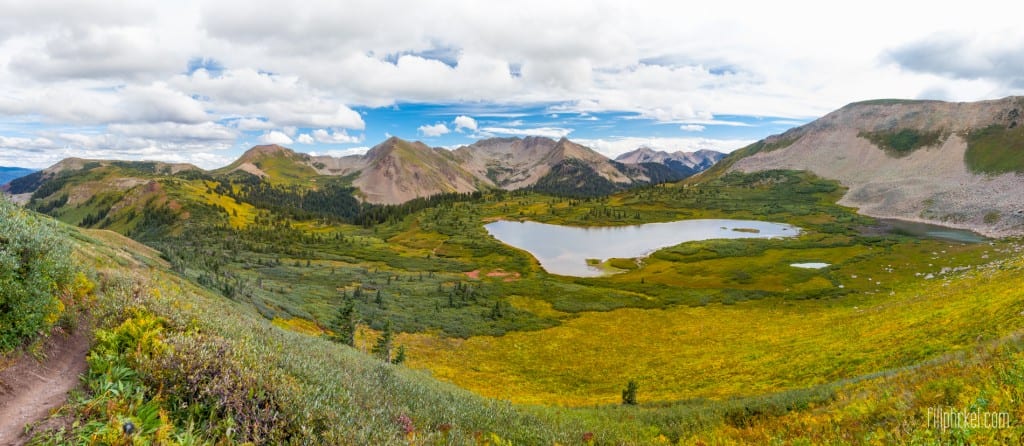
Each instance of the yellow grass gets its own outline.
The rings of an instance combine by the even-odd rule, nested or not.
[[[272,324],[280,328],[312,336],[319,336],[326,333],[326,331],[314,322],[305,319],[292,317],[287,319],[281,318],[275,318],[272,320]]]
[[[240,229],[245,227],[254,221],[257,211],[255,207],[247,203],[238,202],[233,198],[227,196],[214,193],[208,193],[206,186],[215,187],[217,183],[209,182],[205,182],[201,185],[193,184],[189,184],[185,187],[187,191],[202,199],[204,203],[220,207],[226,211],[229,218],[229,222],[233,228]]]
[[[540,331],[510,333],[500,337],[484,336],[455,341],[424,334],[402,335],[398,341],[408,346],[411,367],[431,369],[433,375],[484,395],[522,403],[572,406],[617,403],[625,383],[633,378],[640,383],[642,402],[753,395],[814,385],[906,365],[973,344],[980,338],[989,339],[1006,334],[1020,326],[1024,295],[1021,287],[1007,287],[1007,281],[1021,282],[1018,270],[987,272],[946,283],[937,279],[907,287],[890,296],[886,293],[862,298],[857,306],[831,301],[754,301],[736,305],[658,310],[625,309],[601,313],[585,313],[556,327]],[[529,306],[521,299],[515,299],[512,305]]]

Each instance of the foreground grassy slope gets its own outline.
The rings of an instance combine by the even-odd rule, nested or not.
[[[813,440],[870,442],[876,429],[929,434],[926,426],[908,427],[857,409],[872,400],[844,394],[854,384],[873,399],[890,384],[880,378],[910,379],[922,362],[948,363],[954,355],[1012,336],[1019,328],[1019,248],[1011,241],[964,245],[892,235],[863,227],[875,224],[834,203],[845,192],[834,183],[799,172],[777,171],[747,175],[725,174],[698,184],[663,185],[596,199],[564,199],[529,193],[498,193],[454,198],[390,214],[375,224],[352,224],[259,208],[232,198],[224,186],[199,177],[162,178],[133,187],[149,194],[134,225],[110,225],[161,248],[162,260],[106,231],[83,234],[80,250],[94,253],[104,303],[87,398],[77,408],[83,436],[114,435],[123,419],[144,421],[181,442],[294,441],[316,434],[326,443],[397,443],[410,441],[472,443],[493,433],[521,444],[578,443],[589,431],[599,443],[643,444],[679,440],[752,441],[753,435],[802,441],[774,417],[847,410],[842,433],[815,433]],[[581,279],[548,275],[529,255],[491,239],[481,225],[493,219],[522,219],[572,225],[624,225],[686,218],[748,218],[789,222],[806,229],[799,238],[784,240],[710,241],[665,248],[627,272],[608,277]],[[437,381],[425,372],[381,364],[360,352],[322,340],[341,304],[354,302],[368,334],[358,346],[365,350],[388,320],[399,328],[411,365],[484,395],[513,400],[513,404],[498,402]],[[640,381],[640,407],[614,406],[628,379]],[[948,389],[951,402],[980,397],[973,387]],[[788,267],[796,261],[820,261],[833,265],[819,271]],[[950,368],[922,380],[968,380]],[[128,221],[132,208],[110,210],[111,221]],[[71,203],[51,209],[63,218],[80,211]],[[211,388],[210,393],[189,393],[193,388]],[[167,370],[198,370],[197,376]]]
[[[196,444],[265,441],[301,444],[403,444],[413,438],[426,443],[475,443],[474,434],[495,432],[524,444],[567,442],[584,434],[580,421],[545,419],[503,402],[486,400],[453,386],[439,383],[421,373],[382,363],[367,355],[332,342],[279,329],[247,307],[213,295],[171,273],[161,259],[148,256],[153,252],[133,253],[133,242],[101,232],[77,234],[78,250],[91,258],[99,286],[97,346],[91,352],[87,394],[69,408],[69,416],[82,420],[72,431],[52,431],[37,438],[38,444],[71,442],[75,437],[87,442],[123,444],[117,435],[123,423],[130,421],[142,429],[144,440],[169,443]]]
[[[963,339],[941,338],[921,348],[938,343],[967,346],[960,355],[936,357],[923,365],[790,391],[742,399],[707,400],[693,399],[674,404],[576,409],[526,407],[485,399],[399,366],[386,365],[347,347],[275,327],[247,307],[207,292],[167,270],[165,261],[112,233],[100,231],[77,234],[77,251],[92,260],[99,292],[97,345],[91,356],[87,391],[62,414],[81,420],[72,428],[41,433],[35,444],[91,443],[125,444],[119,428],[128,420],[143,428],[140,440],[168,444],[239,443],[246,439],[304,444],[497,444],[495,438],[509,439],[514,444],[580,444],[586,439],[601,444],[662,444],[667,442],[721,444],[778,442],[860,444],[915,441],[929,443],[1010,441],[1018,437],[1024,417],[1019,378],[1024,370],[1019,337],[1005,335],[1020,311],[1021,260],[1002,261],[942,278],[951,285],[935,297],[909,297],[916,289],[900,290],[901,300],[866,307],[864,317],[902,325],[876,327],[877,344],[900,343],[891,339],[926,333],[939,321]],[[928,427],[926,409],[934,403],[1008,412],[1017,424],[1006,430],[941,430]],[[693,311],[744,311],[743,306],[693,309]],[[847,310],[832,315],[850,322],[856,315]],[[902,304],[925,306],[915,313],[898,309]],[[209,393],[190,394],[184,390],[198,384]],[[970,329],[1002,320],[988,329]],[[973,318],[962,316],[973,308]]]

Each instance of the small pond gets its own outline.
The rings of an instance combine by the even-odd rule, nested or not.
[[[893,219],[878,219],[879,227],[886,233],[908,236],[919,238],[927,238],[966,243],[980,243],[989,240],[981,235],[971,231],[946,227],[937,225]]]

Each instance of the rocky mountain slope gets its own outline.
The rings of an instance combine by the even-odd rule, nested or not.
[[[365,154],[337,158],[302,154],[277,145],[256,146],[230,165],[214,172],[224,174],[242,170],[276,184],[308,184],[318,176],[349,177],[363,199],[370,203],[393,204],[405,202],[414,198],[453,192],[463,193],[494,187],[510,190],[536,186],[547,192],[572,194],[577,189],[581,195],[612,192],[633,185],[682,179],[711,165],[715,155],[692,157],[671,155],[667,157],[627,164],[611,160],[591,149],[564,138],[558,141],[541,137],[487,139],[453,150],[429,147],[420,142],[411,142],[392,137],[374,147]]]
[[[617,157],[616,161],[627,164],[635,164],[656,163],[665,165],[673,171],[685,176],[689,176],[700,172],[712,166],[727,155],[723,153],[710,150],[700,150],[693,152],[685,152],[679,151],[673,152],[659,151],[646,147],[641,147],[633,151],[625,153]]]
[[[850,189],[839,203],[858,208],[861,213],[872,216],[929,222],[973,230],[989,235],[1024,234],[1024,141],[1024,97],[1010,97],[1005,99],[972,103],[884,100],[850,104],[811,123],[765,139],[734,153],[708,174],[729,170],[747,172],[775,169],[807,170],[823,177],[837,180]]]

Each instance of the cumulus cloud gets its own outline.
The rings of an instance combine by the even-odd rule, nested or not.
[[[565,137],[572,133],[573,129],[553,127],[527,128],[490,127],[485,127],[479,130],[486,134],[490,134],[520,136],[537,136],[546,137],[554,139]]]
[[[313,144],[315,141],[313,137],[308,134],[302,133],[304,134],[300,134],[297,138],[296,141],[301,144]]]
[[[324,129],[318,129],[313,132],[313,137],[317,142],[332,144],[339,144],[358,143],[363,141],[362,135],[358,136],[350,136],[344,130],[328,131]]]
[[[998,39],[987,39],[976,36],[937,34],[888,50],[883,54],[883,58],[906,70],[960,79],[988,79],[1018,87],[1024,87],[1024,54],[1020,49],[1024,41],[1020,36],[1008,35]],[[942,86],[933,89],[941,90]]]
[[[478,127],[478,123],[474,118],[464,115],[459,115],[453,121],[454,126],[455,124],[456,131],[461,132],[464,130],[476,131]]]
[[[107,127],[110,132],[127,136],[174,141],[197,141],[230,142],[235,140],[238,136],[238,132],[222,125],[210,122],[195,124],[184,124],[168,122],[163,123],[135,124],[112,124]]]
[[[275,130],[262,134],[259,138],[259,142],[262,144],[269,144],[288,145],[293,143],[293,139],[286,134],[280,131]]]
[[[53,133],[45,137],[28,138],[24,137],[0,137],[0,165],[12,165],[35,168],[42,168],[50,166],[67,157],[76,157],[92,159],[145,160],[191,163],[204,168],[214,168],[229,164],[231,157],[222,152],[230,147],[230,141],[220,141],[213,139],[203,139],[179,138],[175,141],[130,135],[134,133],[141,135],[149,132],[134,132],[138,129],[119,129],[126,133],[96,133],[94,129],[83,128],[76,132],[65,132]]]
[[[163,74],[170,74],[180,67],[183,56],[176,54],[160,41],[154,33],[144,27],[120,27],[108,28],[88,27],[67,29],[52,36],[39,47],[30,46],[12,56],[9,67],[12,71],[45,80],[83,79],[135,79],[150,78]]]
[[[955,100],[977,100],[1024,93],[1024,31],[1013,14],[991,14],[1007,5],[983,0],[949,15],[948,9],[882,1],[837,6],[831,17],[812,21],[766,2],[745,3],[739,16],[735,4],[708,4],[696,11],[681,2],[627,5],[603,1],[581,8],[573,2],[528,1],[503,4],[450,0],[441,8],[420,2],[397,9],[389,2],[312,0],[286,6],[275,0],[225,0],[214,2],[181,2],[85,0],[78,2],[2,2],[0,18],[0,118],[33,125],[28,134],[7,133],[7,137],[48,138],[58,152],[66,141],[46,132],[73,127],[90,127],[89,132],[110,133],[141,146],[191,153],[197,143],[217,151],[233,132],[236,143],[294,126],[293,138],[317,139],[313,129],[368,130],[360,110],[397,104],[486,104],[474,110],[460,109],[443,123],[444,130],[476,135],[491,127],[491,134],[565,136],[576,122],[533,122],[534,130],[492,122],[471,123],[504,113],[529,110],[530,117],[567,112],[628,112],[641,118],[690,126],[730,125],[715,116],[744,115],[800,119],[816,117],[851,101],[883,97],[940,97]],[[435,123],[424,127],[433,135],[446,135]],[[276,11],[272,14],[248,14],[243,11]],[[872,23],[872,32],[864,33],[863,23]],[[388,17],[388,26],[380,26],[379,17]],[[329,139],[347,139],[335,131]],[[411,133],[411,127],[390,131]]]
[[[429,137],[437,137],[449,133],[450,129],[443,123],[438,123],[431,125],[423,125],[418,128],[418,132],[424,136]]]
[[[19,116],[30,115],[42,116],[51,121],[60,123],[93,124],[153,122],[169,122],[193,124],[204,122],[210,119],[203,106],[194,99],[170,88],[165,83],[156,83],[148,85],[120,87],[99,91],[64,85],[38,90],[19,91],[7,96],[0,96],[0,114]]]

